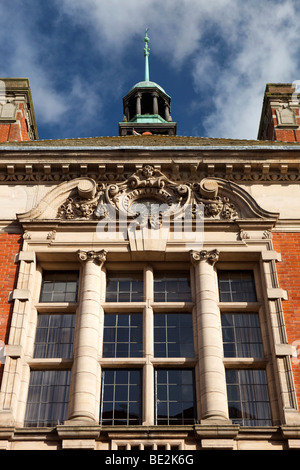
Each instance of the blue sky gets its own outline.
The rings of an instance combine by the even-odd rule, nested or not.
[[[247,139],[256,139],[266,82],[292,82],[300,79],[300,10],[298,0],[210,0],[76,0],[0,0],[0,77],[28,77],[30,81],[40,139],[54,139],[118,135],[118,122],[123,119],[122,98],[134,84],[144,78],[143,40],[145,28],[149,27],[150,47],[150,79],[161,85],[172,98],[172,119],[177,122],[178,135]]]

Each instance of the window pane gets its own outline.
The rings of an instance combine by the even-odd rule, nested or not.
[[[102,387],[101,410],[100,423],[110,425],[122,424],[126,425],[133,424],[141,424],[141,370],[119,370],[103,370],[102,377]]]
[[[24,425],[34,427],[55,426],[67,419],[69,395],[70,371],[56,370],[50,371],[31,371],[26,411]]]
[[[263,357],[263,349],[258,314],[236,314],[227,313],[221,315],[224,352],[224,357]]]
[[[70,271],[46,271],[43,273],[42,290],[41,288],[40,302],[77,302],[78,277],[78,272]]]
[[[272,425],[271,412],[270,408],[268,391],[266,378],[266,374],[264,370],[244,370],[227,370],[226,375],[229,413],[229,418],[233,420],[233,424],[239,424],[243,426],[265,426]]]
[[[188,313],[181,314],[179,313],[172,314],[172,313],[166,314],[154,314],[154,353],[155,357],[194,357],[193,336],[192,314]]]
[[[103,357],[143,357],[143,342],[142,319],[142,314],[105,314],[104,325],[103,348]]]
[[[220,302],[254,302],[257,300],[254,280],[254,276],[252,271],[237,271],[239,270],[224,271],[220,270],[218,273],[219,288]]]
[[[107,277],[106,294],[106,302],[138,302],[143,301],[143,277],[142,273],[117,273],[119,274],[112,273],[108,273]]]
[[[156,410],[156,424],[193,424],[196,418],[195,411],[194,388],[194,375],[193,370],[187,369],[177,370],[173,370],[157,370],[155,374],[156,380],[155,384]]]
[[[35,341],[34,354],[34,358],[48,358],[53,357],[71,358],[73,353],[73,345],[75,322],[75,314],[40,314],[38,318]]]
[[[191,300],[190,278],[189,273],[184,272],[180,273],[169,272],[165,273],[161,273],[157,272],[159,273],[155,273],[154,284],[154,302],[190,302]]]

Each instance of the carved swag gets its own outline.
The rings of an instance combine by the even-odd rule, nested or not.
[[[95,191],[91,195],[83,197],[75,187],[67,199],[59,208],[57,217],[62,220],[74,220],[78,219],[91,220],[98,220],[108,216],[111,209],[130,218],[135,219],[138,215],[153,227],[160,223],[161,214],[151,210],[151,217],[147,209],[143,214],[143,205],[146,209],[152,203],[164,209],[164,213],[169,213],[176,217],[188,204],[194,218],[200,204],[204,206],[204,217],[210,219],[233,220],[239,217],[238,210],[228,197],[218,194],[220,188],[217,181],[205,178],[199,183],[180,184],[172,181],[159,170],[150,165],[146,165],[130,176],[126,181],[118,183],[105,183],[95,184]]]

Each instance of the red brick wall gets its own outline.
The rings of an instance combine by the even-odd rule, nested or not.
[[[0,236],[0,340],[7,344],[12,311],[12,303],[8,301],[10,291],[14,290],[16,283],[18,265],[15,261],[15,255],[19,252],[21,247],[22,237],[20,234],[10,234],[2,233]],[[0,387],[1,383],[3,370],[3,365],[0,365]]]
[[[10,123],[0,123],[0,142],[15,141],[28,141],[29,139],[24,110],[24,104],[20,103],[17,111],[16,118],[16,122]]]
[[[300,140],[300,138],[299,131],[292,129],[275,129],[275,139],[276,141],[287,142],[296,142]]]
[[[300,233],[273,233],[273,242],[274,250],[281,253],[282,261],[277,263],[277,271],[279,280],[279,284],[281,288],[287,291],[288,295],[288,300],[283,300],[282,302],[288,342],[297,346],[298,352],[298,357],[292,360],[292,366],[296,390],[299,408],[300,410]]]

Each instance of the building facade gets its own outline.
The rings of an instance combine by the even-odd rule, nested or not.
[[[160,86],[149,80],[145,42],[145,80],[136,84],[124,98],[124,119],[119,125],[119,137],[41,141],[38,137],[29,85],[27,80],[2,79],[3,89],[0,120],[1,274],[0,351],[0,448],[10,450],[26,449],[161,450],[267,449],[282,450],[300,448],[300,239],[299,104],[291,84],[267,84],[257,141],[247,141],[176,136],[176,124],[170,116],[170,98]]]

